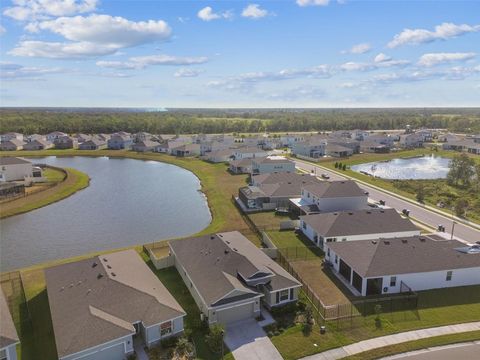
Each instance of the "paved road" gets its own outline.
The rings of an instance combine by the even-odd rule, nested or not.
[[[427,209],[419,205],[414,204],[405,200],[398,198],[366,185],[359,183],[359,186],[364,190],[369,192],[369,197],[374,200],[384,200],[387,206],[395,208],[400,211],[403,209],[410,209],[410,216],[423,223],[435,228],[440,224],[444,225],[447,233],[451,234],[452,226],[453,222],[452,219]],[[480,231],[464,224],[456,223],[454,229],[454,235],[458,238],[470,242],[480,241]],[[341,180],[345,178],[325,169],[313,164],[295,160],[296,166],[301,169],[310,172],[315,172],[319,175],[325,173],[329,174],[331,180]]]
[[[453,359],[464,360],[476,360],[480,359],[480,342],[475,343],[471,343],[446,346],[432,348],[398,355],[384,358],[382,360],[449,360]]]
[[[227,326],[225,338],[225,342],[236,360],[284,360],[265,332],[260,326],[255,319],[249,319],[233,323]]]

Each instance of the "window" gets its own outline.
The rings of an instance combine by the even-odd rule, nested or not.
[[[330,248],[328,248],[327,251],[327,256],[330,256]]]
[[[162,324],[161,324],[160,328],[161,332],[161,336],[165,336],[171,334],[172,332],[172,322],[170,321]]]
[[[337,265],[338,261],[338,255],[335,255],[335,262]]]
[[[302,225],[303,229],[307,229],[305,228],[307,227],[305,222],[302,222]]]
[[[446,277],[446,281],[451,281],[453,273],[453,271],[447,271]]]
[[[390,279],[390,287],[395,287],[396,285],[396,276],[392,276]]]
[[[290,300],[293,300],[294,298],[294,290],[292,287],[290,290]]]
[[[285,301],[289,299],[289,290],[287,289],[288,290],[283,290],[279,292],[280,301]]]

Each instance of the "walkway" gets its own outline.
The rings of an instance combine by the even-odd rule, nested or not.
[[[334,349],[303,358],[302,360],[334,360],[361,353],[367,351],[387,346],[426,338],[465,332],[480,330],[480,321],[475,322],[424,329],[411,331],[385,336],[370,339],[362,341],[349,345]]]
[[[147,353],[146,355],[145,348],[144,350],[145,345],[141,336],[135,336],[133,340],[136,357],[137,360],[147,360],[149,359]]]
[[[260,326],[255,319],[248,319],[228,325],[226,329],[225,342],[236,360],[283,360],[280,354],[266,334],[264,330]]]

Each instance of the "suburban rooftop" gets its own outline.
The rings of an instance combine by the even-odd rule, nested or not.
[[[351,180],[343,180],[339,181],[323,181],[305,185],[303,188],[315,196],[321,198],[344,197],[366,196],[365,192],[359,187],[355,181]]]

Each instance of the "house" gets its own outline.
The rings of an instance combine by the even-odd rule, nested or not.
[[[145,132],[139,132],[133,135],[134,138],[134,142],[139,143],[137,142],[142,142],[147,140],[151,140],[151,139],[153,135],[149,133]]]
[[[212,151],[204,155],[204,160],[209,161],[215,163],[225,162],[229,162],[233,157],[234,150],[232,149],[223,149],[225,150],[220,150]]]
[[[267,150],[272,150],[281,148],[283,146],[282,142],[279,138],[269,137],[265,137],[261,143],[261,145],[262,149]]]
[[[413,133],[409,134],[405,134],[400,136],[400,139],[399,144],[401,147],[409,149],[414,148],[419,148],[423,147],[424,139],[425,138],[421,135],[423,134],[416,133]]]
[[[329,151],[328,147],[329,145],[342,146],[342,147],[350,149],[351,150],[347,153],[356,154],[360,152],[360,142],[358,141],[346,138],[341,138],[329,137],[327,140],[327,147],[326,151],[328,156],[328,153]],[[336,156],[334,155],[329,155],[330,156]]]
[[[158,144],[157,142],[154,142],[148,139],[146,140],[141,140],[137,142],[132,145],[132,151],[142,152],[153,151]]]
[[[355,181],[349,180],[342,180],[340,181],[328,181],[316,182],[302,186],[301,191],[301,197],[289,199],[293,208],[297,208],[297,212],[301,214],[306,214],[324,212],[329,212],[349,210],[359,210],[368,208],[368,195],[359,187]]]
[[[60,149],[73,149],[78,148],[78,141],[76,138],[68,136],[62,136],[64,137],[59,137],[54,140],[54,142],[55,148]]]
[[[300,227],[303,234],[313,242],[317,246],[323,249],[326,243],[345,241],[354,241],[370,239],[391,238],[404,236],[405,237],[420,235],[420,231],[410,220],[399,215],[395,209],[372,209],[368,210],[356,210],[325,213],[301,216],[300,219]]]
[[[43,174],[42,170],[38,167],[34,167],[31,162],[22,158],[14,157],[0,157],[0,182],[19,181],[30,181],[37,182],[44,181]]]
[[[296,156],[301,156],[313,158],[319,158],[325,156],[326,152],[326,140],[309,140],[302,142],[297,142],[292,145],[292,153]]]
[[[422,137],[424,142],[431,142],[433,139],[434,134],[433,130],[427,129],[421,129],[414,132],[418,135]]]
[[[303,174],[280,172],[282,173],[269,173],[261,175],[257,175],[251,176],[251,185],[239,189],[239,199],[247,209],[270,210],[278,208],[288,208],[290,204],[290,198],[300,198],[302,187],[308,184],[320,182],[316,177],[307,174]]]
[[[28,142],[23,146],[24,151],[25,150],[43,150],[48,149],[53,147],[55,145],[43,139],[35,139]]]
[[[295,163],[287,158],[280,156],[267,156],[269,157],[264,157],[252,159],[252,174],[261,174],[277,172],[295,172]]]
[[[296,134],[289,134],[285,135],[280,137],[280,138],[282,145],[290,148],[296,143],[305,141],[305,139],[304,135]]]
[[[13,151],[22,150],[25,143],[21,140],[16,139],[13,139],[0,143],[0,151]]]
[[[107,142],[97,137],[92,137],[91,139],[84,142],[79,145],[79,149],[82,150],[96,150],[105,149],[107,146]]]
[[[375,134],[371,134],[366,140],[363,141],[368,141],[368,142],[377,144],[381,145],[385,145],[389,147],[393,146],[395,141],[395,137],[385,133],[373,133]],[[362,144],[359,145],[362,146]]]
[[[8,132],[10,133],[7,133],[0,135],[0,141],[1,143],[10,141],[11,140],[17,140],[23,142],[24,140],[24,135],[20,133],[12,132]]]
[[[333,131],[331,134],[332,137],[345,138],[351,138],[352,136],[352,132],[348,130],[335,130],[337,131]]]
[[[246,159],[232,160],[229,163],[229,171],[235,174],[251,174],[253,170],[252,171],[252,167],[253,159],[248,158],[244,158]]]
[[[198,144],[184,144],[179,146],[172,148],[170,152],[172,156],[185,157],[196,156],[200,155],[200,145]]]
[[[389,145],[384,144],[380,144],[376,142],[371,142],[367,137],[367,140],[361,142],[360,146],[360,150],[361,152],[370,153],[389,153],[391,149],[391,146]]]
[[[370,133],[368,131],[364,130],[354,130],[352,133],[351,138],[358,141],[365,141],[370,135]]]
[[[248,147],[241,147],[237,149],[234,149],[234,151],[233,155],[235,160],[249,159],[265,157],[267,156],[267,153],[263,150],[259,148],[250,146],[246,146]]]
[[[354,151],[351,148],[336,144],[332,143],[328,143],[326,146],[325,150],[325,154],[328,156],[335,157],[347,157],[353,155]]]
[[[469,246],[455,240],[435,240],[427,236],[415,236],[413,237],[402,237],[390,239],[366,240],[351,242],[339,242],[326,244],[326,255],[325,259],[332,267],[335,273],[348,283],[355,294],[364,296],[399,293],[412,290],[416,291],[474,285],[480,285],[480,245]]]
[[[210,324],[215,323],[228,324],[240,320],[254,318],[260,315],[261,304],[271,308],[294,302],[298,299],[298,294],[301,284],[278,264],[259,249],[238,231],[215,234],[201,237],[169,242],[170,252],[174,258],[175,266],[203,315]]]
[[[473,154],[480,155],[480,142],[472,142],[474,143],[469,143],[466,147],[466,151],[469,153]]]
[[[31,142],[35,140],[41,140],[46,141],[46,136],[38,134],[31,134],[26,137],[26,141],[27,143]]]
[[[73,135],[73,138],[77,139],[77,142],[80,144],[91,139],[92,137],[92,136],[80,133]]]
[[[133,139],[129,135],[118,133],[114,134],[113,134],[107,142],[108,149],[115,150],[125,150],[130,149],[133,143]]]
[[[50,310],[58,357],[62,360],[124,359],[134,351],[133,344],[135,338],[149,348],[163,339],[183,333],[183,319],[186,313],[137,253],[133,249],[107,254],[44,269]]]
[[[46,140],[52,143],[57,139],[61,137],[67,136],[67,134],[59,131],[55,131],[46,135]]]
[[[200,155],[205,155],[210,152],[220,151],[223,150],[228,149],[231,145],[230,143],[222,141],[214,140],[210,141],[204,141],[199,143],[197,142],[200,146]]]
[[[107,142],[110,138],[111,136],[108,134],[97,134],[95,137],[100,140],[103,141]]]
[[[447,134],[442,134],[438,135],[438,141],[441,142],[446,142],[462,140],[462,137],[452,133],[445,133]]]
[[[16,360],[17,356],[16,347],[20,342],[10,311],[8,305],[7,300],[3,291],[0,286],[0,359],[5,360]]]

